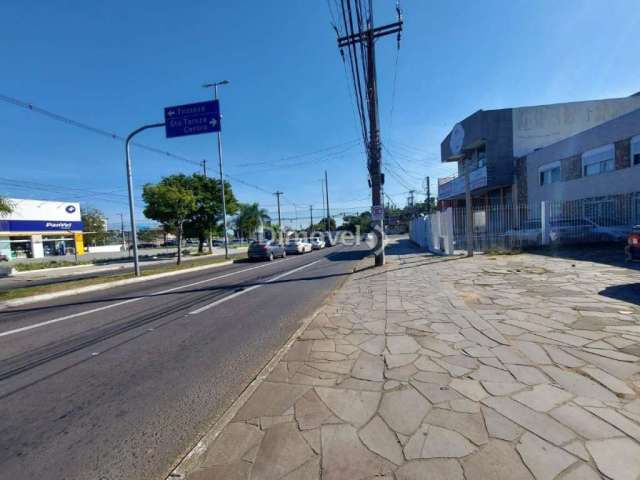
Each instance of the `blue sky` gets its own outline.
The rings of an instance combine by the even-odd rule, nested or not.
[[[162,120],[163,107],[208,99],[212,93],[200,87],[202,83],[228,79],[232,84],[221,88],[225,169],[230,175],[258,188],[232,181],[237,197],[243,202],[258,201],[275,215],[275,197],[265,192],[284,191],[283,216],[305,222],[310,203],[318,213],[322,206],[320,179],[328,170],[332,213],[365,209],[369,202],[364,155],[358,137],[351,95],[330,22],[329,1],[285,0],[231,2],[119,1],[2,2],[0,54],[3,63],[0,93],[121,135],[143,124]],[[439,163],[439,144],[454,124],[476,110],[623,96],[640,91],[640,11],[635,0],[537,0],[436,1],[402,0],[405,28],[399,53],[393,36],[377,42],[382,137],[386,148],[382,160],[404,179],[402,184],[388,174],[386,190],[400,206],[405,203],[407,186],[422,191],[422,178],[429,175],[435,191],[436,178],[452,171]],[[18,197],[73,200],[102,209],[112,222],[119,222],[118,212],[127,212],[123,146],[119,142],[83,131],[0,101],[0,194]],[[162,130],[144,132],[137,141],[198,161],[207,159],[214,174],[217,163],[214,135],[204,135],[167,140]],[[138,195],[143,184],[175,172],[193,173],[198,166],[133,148],[134,178]],[[373,0],[377,24],[395,21],[394,1]],[[297,157],[321,149],[319,154]]]

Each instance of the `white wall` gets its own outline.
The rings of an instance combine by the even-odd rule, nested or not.
[[[640,96],[611,99],[566,103],[538,106],[513,108],[513,145],[515,157],[522,157],[538,148],[546,146],[640,108]]]

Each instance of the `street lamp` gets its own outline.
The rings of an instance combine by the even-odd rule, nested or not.
[[[217,133],[217,142],[219,162],[219,171],[220,177],[222,198],[223,216],[224,241],[225,253],[225,258],[228,258],[228,245],[227,226],[226,209],[225,190],[223,168],[222,146],[221,129]],[[219,82],[204,84],[201,86],[204,88],[214,88],[214,100],[218,100],[218,86],[225,85],[230,83],[227,79]]]

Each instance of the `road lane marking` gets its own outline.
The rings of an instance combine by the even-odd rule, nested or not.
[[[319,262],[323,259],[322,258],[317,260],[280,274],[260,284],[256,285],[250,287],[227,296],[190,312],[189,315],[198,314],[222,303],[232,299],[256,289],[285,277],[302,270]]]
[[[273,263],[267,263],[265,264],[256,266],[199,281],[164,290],[118,302],[104,306],[60,317],[50,320],[27,326],[3,332],[0,332],[0,337],[7,336],[27,331],[67,320],[102,311],[119,306],[135,302],[146,298],[164,294],[220,279],[239,274],[245,272],[273,265]]]

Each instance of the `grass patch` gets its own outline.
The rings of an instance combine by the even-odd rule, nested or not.
[[[13,263],[9,265],[14,268],[18,271],[30,271],[34,270],[56,268],[82,265],[86,264],[90,264],[92,262],[80,262],[76,263],[71,261],[62,260],[60,261],[54,260],[42,262],[32,263]]]
[[[45,285],[24,287],[8,290],[10,291],[0,292],[0,301],[4,301],[19,298],[35,295],[57,292],[86,286],[103,284],[126,279],[133,278],[135,274],[131,273],[108,274],[90,278],[66,281]],[[206,258],[185,262],[180,265],[173,264],[150,267],[142,269],[142,276],[147,276],[162,273],[190,269],[190,268],[220,263],[227,261],[223,258],[218,257],[216,258]],[[246,261],[246,254],[237,254],[229,257],[235,262],[241,262]]]

